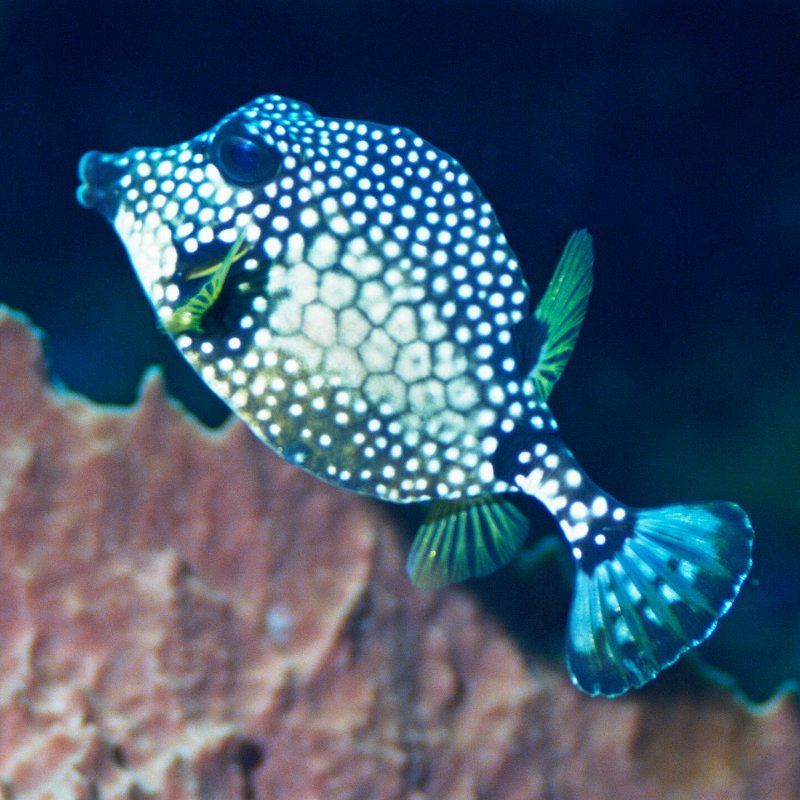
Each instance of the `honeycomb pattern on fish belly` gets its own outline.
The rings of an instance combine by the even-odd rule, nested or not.
[[[212,360],[196,362],[205,379],[226,395],[256,430],[264,430],[264,440],[287,440],[285,455],[296,463],[308,467],[317,443],[334,458],[349,448],[354,458],[378,460],[383,452],[392,460],[377,470],[368,464],[354,476],[350,470],[337,470],[334,463],[324,464],[327,477],[345,482],[393,480],[400,472],[400,491],[433,490],[431,472],[441,462],[454,464],[446,474],[455,489],[468,481],[462,465],[478,467],[482,453],[476,431],[492,427],[498,416],[486,401],[489,393],[499,404],[506,397],[467,372],[469,361],[464,345],[450,341],[450,327],[435,302],[425,300],[422,269],[394,263],[387,267],[383,256],[361,235],[342,242],[329,229],[315,234],[292,234],[286,254],[270,266],[264,295],[253,299],[254,308],[268,323],[254,332],[240,359],[241,368],[255,371],[243,380],[232,363]],[[425,437],[441,442],[441,457],[429,441]],[[247,388],[237,394],[237,383]],[[387,497],[398,496],[387,488]],[[307,424],[316,418],[317,427]]]

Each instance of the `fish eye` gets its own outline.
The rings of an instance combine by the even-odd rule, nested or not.
[[[212,143],[211,157],[223,176],[228,182],[243,186],[261,185],[272,182],[279,174],[282,162],[281,155],[276,148],[269,146],[261,139],[236,126],[235,128],[219,130]]]

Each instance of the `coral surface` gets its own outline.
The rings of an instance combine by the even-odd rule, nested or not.
[[[459,590],[421,594],[405,579],[401,544],[382,508],[329,487],[283,462],[236,423],[210,434],[165,400],[158,377],[150,376],[133,410],[110,410],[45,385],[40,343],[22,318],[0,313],[0,798],[118,799],[347,800],[516,800],[605,798],[730,800],[800,798],[800,724],[794,702],[788,697],[764,714],[751,715],[718,690],[687,697],[640,694],[612,701],[586,699],[571,687],[561,666],[526,662],[498,626]]]

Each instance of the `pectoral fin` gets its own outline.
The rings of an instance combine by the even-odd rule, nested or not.
[[[171,317],[162,323],[165,330],[170,334],[175,335],[191,331],[202,331],[202,324],[203,318],[210,308],[217,302],[232,264],[241,257],[250,249],[245,243],[246,229],[243,229],[222,262],[217,265],[190,274],[188,278],[196,278],[210,274],[211,276],[187,302],[175,309]]]

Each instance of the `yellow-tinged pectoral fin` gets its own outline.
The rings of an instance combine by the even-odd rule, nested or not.
[[[245,242],[246,229],[242,229],[236,241],[222,262],[206,267],[200,267],[188,273],[186,277],[192,280],[214,274],[222,266],[229,260],[228,267],[240,259],[249,252],[252,248],[250,244]]]
[[[510,501],[503,497],[493,495],[453,501],[435,501],[430,504],[425,518],[412,545],[406,566],[410,579],[416,586],[426,589],[437,588],[472,577],[486,575],[507,564],[523,544],[528,535],[529,521]]]
[[[242,229],[236,241],[220,264],[209,268],[205,268],[200,272],[190,273],[188,277],[193,278],[208,274],[212,275],[187,302],[176,308],[168,319],[162,321],[162,325],[165,331],[172,335],[176,335],[191,331],[197,332],[202,331],[202,322],[205,315],[218,299],[221,293],[231,266],[251,248],[245,244],[246,229]]]

